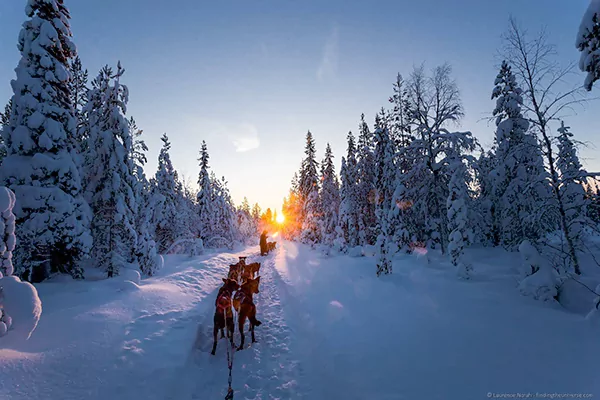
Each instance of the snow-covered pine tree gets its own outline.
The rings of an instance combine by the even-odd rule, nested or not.
[[[215,211],[213,208],[213,192],[219,188],[213,189],[209,169],[209,156],[207,146],[205,141],[203,141],[198,161],[200,161],[200,169],[198,181],[199,189],[197,197],[197,201],[199,216],[199,230],[201,238],[205,241],[215,235],[213,221]]]
[[[340,173],[341,177],[340,200],[340,226],[343,231],[345,241],[349,246],[353,247],[357,246],[359,242],[358,227],[357,194],[357,178],[358,174],[357,167],[355,139],[351,131],[347,135],[348,143],[346,157],[342,159],[342,165]]]
[[[319,223],[321,230],[321,237],[322,243],[328,246],[333,246],[334,242],[337,237],[336,228],[338,225],[340,202],[339,184],[333,161],[334,157],[329,143],[327,143],[324,159],[321,164],[321,176],[322,188],[319,194],[320,214],[320,219]]]
[[[300,240],[305,243],[317,243],[320,239],[320,232],[318,224],[319,212],[319,198],[318,194],[319,190],[318,165],[316,158],[316,152],[315,143],[311,132],[309,130],[306,136],[305,157],[302,162],[299,178],[299,186],[298,190],[300,199],[302,205],[301,212],[299,216],[301,228]]]
[[[137,234],[137,242],[135,248],[135,256],[139,263],[140,269],[145,275],[150,276],[154,275],[158,267],[157,261],[156,226],[154,219],[157,211],[161,206],[164,199],[153,184],[147,180],[144,170],[144,167],[147,161],[146,152],[148,149],[145,143],[141,138],[143,131],[138,128],[133,116],[128,121],[132,142],[131,154],[130,156],[133,162],[135,183],[134,188],[134,194],[136,201],[135,225]]]
[[[155,179],[158,191],[164,198],[162,206],[157,214],[158,218],[157,220],[156,235],[159,252],[161,253],[167,250],[174,242],[178,238],[178,233],[175,229],[173,222],[178,218],[177,201],[177,196],[178,176],[172,164],[169,153],[171,146],[166,132],[161,138],[163,145],[160,151],[158,159],[158,168]]]
[[[395,148],[400,148],[408,146],[411,141],[411,132],[410,125],[411,117],[410,104],[408,96],[408,90],[401,74],[398,74],[393,86],[393,95],[389,98],[389,102],[394,105],[390,117],[390,136],[395,144]],[[400,169],[403,171],[409,170],[409,165],[399,165]]]
[[[492,172],[495,167],[495,153],[491,151],[486,152],[482,150],[478,159],[474,162],[473,169],[475,180],[475,184],[477,188],[474,201],[473,213],[475,220],[473,225],[474,231],[474,239],[485,245],[491,245],[498,246],[500,243],[500,238],[499,227],[497,226],[498,220],[496,216],[498,200],[495,195],[493,182],[494,182]]]
[[[590,91],[594,83],[600,79],[600,0],[591,0],[590,4],[583,17],[577,34],[576,45],[577,49],[581,52],[579,66],[582,71],[587,73],[584,83],[586,90]]]
[[[40,280],[45,278],[47,265],[53,271],[66,272],[77,278],[83,277],[83,271],[79,264],[80,260],[88,255],[91,245],[91,237],[89,233],[89,210],[81,195],[81,178],[74,157],[73,141],[76,125],[68,83],[70,79],[68,60],[75,55],[75,46],[72,41],[69,23],[70,15],[62,0],[29,0],[25,11],[29,19],[23,25],[19,38],[18,48],[21,54],[21,59],[16,69],[16,79],[11,82],[13,93],[13,105],[9,125],[2,131],[7,154],[0,169],[1,180],[15,193],[17,201],[14,212],[16,216],[18,248],[15,252],[17,274],[28,280]]]
[[[496,79],[492,99],[496,99],[496,106],[492,114],[496,117],[495,158],[495,167],[492,172],[492,183],[496,202],[493,225],[498,227],[501,240],[506,247],[515,248],[525,239],[535,241],[542,234],[541,221],[537,212],[539,202],[544,195],[544,166],[540,147],[534,136],[528,132],[529,122],[523,117],[521,109],[523,104],[522,91],[517,85],[514,74],[507,62],[503,62],[501,69]]]
[[[451,176],[449,184],[449,196],[447,200],[447,214],[449,229],[448,248],[451,261],[454,266],[457,266],[458,275],[463,278],[468,279],[472,271],[472,266],[464,258],[464,248],[468,246],[472,243],[473,238],[468,207],[469,200],[468,187],[468,177],[466,165],[460,157],[455,157],[450,163],[451,170],[454,171]]]
[[[316,160],[316,153],[315,142],[312,134],[309,130],[306,136],[305,157],[302,162],[299,178],[299,194],[305,203],[311,192],[318,188],[319,179],[318,178],[318,164]]]
[[[390,137],[388,128],[386,123],[383,119],[383,115],[378,115],[376,119],[374,135],[375,149],[374,155],[375,163],[375,197],[377,224],[376,228],[378,248],[377,277],[381,274],[387,274],[392,272],[391,255],[389,246],[392,237],[394,233],[391,218],[394,214],[395,204],[392,204],[392,198],[395,191],[396,179],[396,167],[394,163],[394,145]]]
[[[93,256],[99,267],[104,269],[109,277],[119,274],[119,270],[126,263],[133,262],[137,243],[137,236],[135,220],[137,206],[134,192],[135,186],[132,137],[129,130],[130,126],[125,116],[129,93],[127,87],[119,82],[124,72],[119,61],[116,73],[107,65],[101,70],[99,76],[93,82],[85,112],[89,119],[90,131],[86,170],[88,174],[87,197],[93,212],[92,233],[94,239]]]
[[[300,235],[300,241],[303,243],[313,245],[320,243],[322,239],[321,236],[321,232],[319,224],[320,220],[319,190],[315,187],[308,195],[304,203],[303,210],[304,217],[302,223],[302,231]]]
[[[375,212],[375,162],[373,154],[374,145],[373,136],[365,120],[364,114],[362,114],[359,126],[359,130],[357,154],[357,183],[356,190],[359,244],[362,246],[368,244],[374,244],[376,239],[375,231],[377,222]]]
[[[573,135],[569,130],[571,128],[566,126],[561,121],[561,126],[558,130],[559,134],[558,139],[557,169],[559,174],[559,189],[565,205],[564,212],[564,221],[565,225],[562,230],[566,235],[567,248],[576,273],[580,274],[579,261],[576,251],[581,248],[581,242],[584,231],[584,227],[590,223],[587,216],[590,202],[587,198],[584,186],[588,177],[588,173],[583,168],[579,160],[575,146],[572,139]]]

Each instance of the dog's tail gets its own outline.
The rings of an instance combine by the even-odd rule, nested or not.
[[[250,318],[249,317],[250,322],[255,326],[259,326],[263,323],[261,321],[257,320],[255,316],[254,316]]]

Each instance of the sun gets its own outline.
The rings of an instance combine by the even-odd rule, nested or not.
[[[276,218],[276,222],[279,224],[283,224],[285,221],[285,216],[282,214],[278,214]]]

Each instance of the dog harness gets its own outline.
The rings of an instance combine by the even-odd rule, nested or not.
[[[226,310],[231,307],[232,303],[231,296],[231,292],[227,291],[229,290],[224,290],[218,297],[216,303],[217,311],[222,314]]]
[[[237,302],[238,300],[240,304],[246,303],[246,299],[249,297],[241,290],[238,290],[235,295],[234,298]]]

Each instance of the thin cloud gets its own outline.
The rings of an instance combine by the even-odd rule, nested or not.
[[[253,125],[248,123],[237,125],[229,128],[229,134],[228,136],[235,148],[236,152],[245,152],[256,149],[260,146],[260,142],[257,128]]]
[[[339,29],[337,25],[334,26],[326,41],[323,51],[323,55],[317,71],[317,78],[320,80],[335,76],[338,68],[339,48]]]

